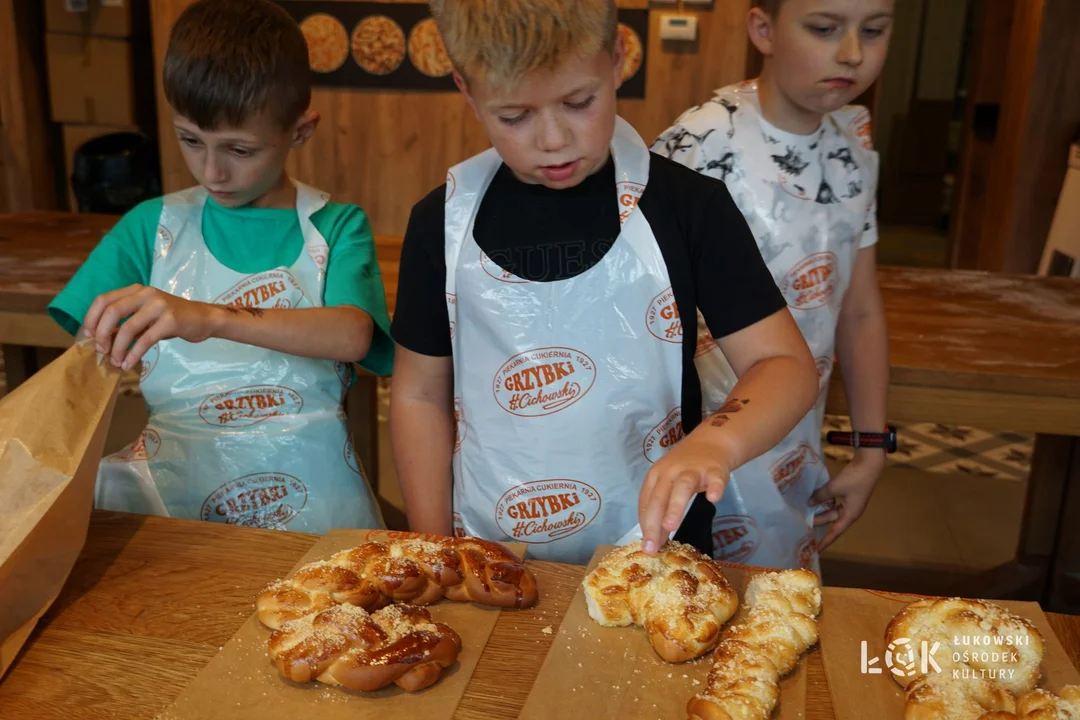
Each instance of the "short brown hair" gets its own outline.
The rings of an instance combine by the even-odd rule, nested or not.
[[[753,5],[755,7],[761,8],[765,12],[771,16],[774,16],[779,10],[784,1],[785,0],[754,0]]]
[[[614,0],[430,0],[430,8],[439,28],[449,55],[457,71],[470,80],[484,79],[496,86],[505,87],[518,81],[530,71],[541,68],[552,69],[569,54],[588,56],[603,50],[613,51],[617,31],[617,12]]]
[[[297,24],[283,8],[265,0],[198,0],[184,11],[173,26],[164,63],[163,82],[165,95],[172,108],[205,130],[215,129],[224,123],[235,128],[242,125],[248,118],[265,110],[284,128],[295,122],[310,105],[311,79],[306,41]]]

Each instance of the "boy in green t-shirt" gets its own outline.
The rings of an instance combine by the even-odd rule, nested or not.
[[[48,309],[53,318],[70,332],[92,337],[114,364],[129,370],[142,360],[142,390],[151,414],[149,425],[133,445],[102,462],[94,505],[101,508],[318,533],[333,527],[377,527],[383,521],[355,457],[340,407],[356,361],[375,374],[387,374],[392,367],[393,345],[372,234],[365,214],[355,206],[330,203],[326,194],[290,180],[284,170],[288,154],[311,138],[320,117],[308,108],[311,96],[307,44],[295,22],[280,8],[264,0],[198,0],[183,13],[172,30],[162,78],[182,153],[199,186],[141,204],[118,223]]]

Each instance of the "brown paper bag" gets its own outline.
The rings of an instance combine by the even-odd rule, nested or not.
[[[85,543],[97,473],[121,375],[109,363],[103,363],[89,340],[75,345],[0,401],[0,675],[1,679],[36,624],[57,597]]]

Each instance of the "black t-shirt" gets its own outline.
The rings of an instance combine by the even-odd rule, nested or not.
[[[638,205],[650,225],[666,265],[683,328],[682,416],[684,433],[689,433],[700,423],[702,396],[694,361],[697,342],[697,308],[715,338],[721,338],[756,323],[785,307],[785,302],[759,252],[750,228],[723,183],[654,153],[650,155],[649,179]],[[599,171],[571,189],[555,190],[519,182],[503,164],[487,189],[475,219],[474,238],[481,249],[497,265],[519,277],[536,282],[549,282],[571,278],[598,264],[620,234],[619,205],[615,194],[615,163],[611,160]],[[392,334],[398,344],[423,355],[443,357],[453,355],[445,295],[446,273],[444,221],[445,189],[442,185],[414,206],[404,240]],[[677,538],[711,552],[709,529],[713,512],[703,495],[698,497]]]

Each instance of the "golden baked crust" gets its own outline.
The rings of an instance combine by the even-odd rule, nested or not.
[[[270,635],[268,654],[284,678],[301,683],[316,681],[360,691],[375,691],[393,683],[409,692],[415,692],[436,683],[444,669],[454,664],[461,649],[461,638],[448,626],[434,622],[426,609],[408,605],[393,605],[370,614],[355,605],[340,605],[287,623]]]
[[[356,605],[370,612],[393,603],[430,604],[444,597],[457,601],[472,601],[487,605],[510,608],[528,608],[537,602],[538,594],[535,578],[522,561],[499,544],[474,538],[443,538],[437,541],[405,540],[365,543],[335,554],[330,559],[304,565],[292,577],[272,583],[256,599],[256,611],[261,622],[274,630],[286,622],[342,604]]]
[[[1016,720],[1080,720],[1080,686],[1071,685],[1064,687],[1057,696],[1045,690],[1037,689],[1025,694],[1017,700]]]
[[[359,66],[372,75],[386,75],[396,70],[404,59],[406,51],[406,42],[403,30],[393,19],[382,15],[372,15],[361,20],[354,29],[351,40],[353,56]]]
[[[894,617],[886,629],[885,644],[898,644],[901,639],[909,640],[918,673],[922,668],[922,642],[926,640],[928,651],[937,642],[940,648],[932,655],[943,674],[982,677],[993,680],[1015,695],[1030,691],[1038,684],[1044,648],[1041,635],[1031,622],[1015,615],[999,605],[987,601],[956,598],[929,599],[912,602]],[[893,679],[903,686],[911,679],[892,673]]]
[[[737,595],[713,560],[689,545],[668,541],[656,555],[650,556],[641,551],[640,541],[629,544],[610,552],[583,581],[590,617],[601,625],[607,627],[638,625],[645,627],[653,647],[664,660],[675,663],[699,657],[715,647],[723,625],[735,612],[738,606]]]
[[[316,13],[306,17],[299,26],[308,46],[310,69],[315,72],[326,73],[334,71],[341,67],[347,59],[349,51],[349,42],[348,35],[343,25],[333,16],[323,13]]]
[[[818,641],[817,617],[821,609],[820,583],[816,575],[809,570],[799,569],[758,575],[749,582],[744,598],[749,610],[745,622],[725,629],[714,655],[714,662],[704,691],[687,702],[687,713],[690,720],[769,720],[779,699],[779,680],[796,666],[801,655]]]
[[[434,19],[427,18],[416,25],[411,31],[408,44],[408,51],[411,62],[421,73],[430,77],[443,77],[453,72],[453,67]]]
[[[644,59],[643,46],[641,40],[636,31],[623,23],[619,23],[617,27],[618,33],[624,39],[625,57],[622,72],[622,80],[627,80],[636,75],[640,68]]]

